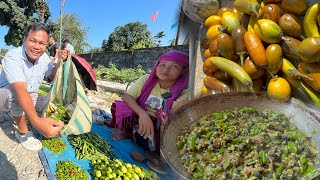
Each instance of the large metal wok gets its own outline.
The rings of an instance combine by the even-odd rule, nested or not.
[[[177,176],[176,179],[192,179],[192,177],[184,168],[180,160],[178,150],[176,146],[176,140],[182,128],[198,120],[203,116],[210,113],[231,108],[250,107],[260,110],[269,109],[273,111],[285,113],[290,118],[290,122],[295,124],[300,129],[309,135],[316,146],[319,153],[320,151],[320,115],[319,111],[311,109],[306,106],[300,101],[296,99],[292,99],[288,102],[283,103],[271,101],[265,94],[255,94],[247,92],[230,92],[232,93],[214,94],[196,99],[181,107],[171,115],[168,123],[164,128],[161,135],[161,153],[164,158]],[[320,160],[320,155],[318,155],[318,159]]]

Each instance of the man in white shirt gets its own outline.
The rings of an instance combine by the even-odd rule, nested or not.
[[[37,112],[43,112],[46,101],[46,97],[40,95],[36,92],[45,76],[46,76],[53,80],[59,65],[55,66],[51,63],[49,56],[45,52],[48,43],[49,31],[44,23],[32,23],[27,28],[25,41],[22,46],[9,51],[2,60],[2,64],[3,68],[0,74],[0,110],[3,111],[9,112],[14,119],[19,129],[15,132],[15,136],[19,143],[27,149],[32,150],[40,150],[42,146],[41,142],[35,138],[32,132],[28,128],[26,120],[26,115],[33,126],[42,134],[47,137],[52,137],[58,134],[64,124],[62,121],[58,121],[50,118],[42,118],[38,116]]]

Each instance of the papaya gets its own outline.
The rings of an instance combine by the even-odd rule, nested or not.
[[[250,16],[249,23],[248,21],[247,31],[251,31],[254,32],[254,27],[255,23],[259,20],[261,16],[262,10],[263,9],[265,5],[264,2],[261,2],[260,5],[260,7],[258,11],[259,16]]]
[[[221,17],[222,17],[223,13],[226,12],[233,12],[233,10],[229,7],[222,7],[218,10],[217,15]]]
[[[303,61],[304,62],[299,63],[298,68],[298,70],[302,73],[306,74],[315,73],[320,73],[320,63],[307,63]]]
[[[212,56],[209,49],[206,49],[204,53],[204,58],[206,59]]]
[[[206,76],[205,78],[204,76],[203,82],[205,87],[209,90],[214,90],[220,92],[230,92],[230,89],[227,84],[224,83],[220,81],[215,78],[210,76]]]
[[[278,101],[286,101],[290,98],[291,94],[291,87],[288,81],[285,79],[281,77],[273,77],[269,82],[267,86],[267,94],[270,99]]]
[[[203,71],[206,75],[211,76],[215,75],[214,74],[218,69],[214,66],[213,66],[209,60],[210,59],[206,59],[203,64]]]
[[[303,61],[304,61],[308,63],[319,62],[320,60],[320,37],[309,37],[305,39],[299,44],[299,50],[298,48],[299,56]]]
[[[258,11],[260,7],[259,3],[255,0],[235,0],[233,6],[234,4],[234,8],[238,10],[240,12],[246,13],[254,16],[258,17],[259,15]]]
[[[201,48],[204,50],[208,49],[209,47],[210,42],[209,42],[206,38],[202,40],[200,46],[201,44]]]
[[[300,20],[293,14],[285,14],[280,18],[279,23],[279,25],[283,31],[285,35],[292,36],[290,37],[298,38],[303,40],[304,39],[303,32],[302,24]]]
[[[227,27],[227,31],[230,35],[232,31],[236,26],[240,25],[240,22],[238,18],[233,12],[227,12],[229,11],[225,12],[224,12],[221,18],[221,21],[222,25]]]
[[[247,52],[247,51],[244,40],[244,35],[246,32],[245,28],[241,25],[237,25],[232,31],[231,36],[233,40],[235,46],[235,50],[236,54],[238,54],[240,58],[241,64],[242,67],[243,65],[244,57]]]
[[[279,7],[275,4],[269,4],[265,6],[264,6],[261,13],[261,19],[268,19],[273,21],[278,24],[279,20],[281,16],[281,11]]]
[[[280,43],[283,53],[283,55],[290,59],[292,63],[296,66],[297,65],[302,61],[299,54],[299,49],[300,41],[294,38],[287,36],[285,36],[285,40],[281,41],[281,43]]]
[[[267,59],[265,49],[261,41],[257,35],[256,36],[255,32],[247,31],[244,36],[244,38],[245,44],[252,61],[257,65],[259,66],[263,66],[267,65]]]
[[[238,9],[232,8],[232,12],[235,14],[239,21],[240,21],[243,14],[246,14],[241,12],[240,12],[237,10]]]
[[[224,57],[228,59],[233,59],[235,55],[234,44],[232,39],[228,34],[224,33],[223,33],[219,35],[217,39],[217,45],[219,53]]]
[[[214,25],[210,27],[206,33],[206,38],[207,38],[209,42],[211,42],[215,39],[222,33],[226,30],[227,27],[220,25]]]
[[[243,67],[243,68],[252,79],[257,79],[263,76],[264,75],[265,71],[263,68],[259,67],[253,63],[253,61],[248,57],[247,57],[244,62]]]
[[[264,42],[271,44],[280,42],[283,36],[283,32],[279,25],[271,20],[267,19],[259,19],[254,26],[254,31],[259,38]]]
[[[272,75],[276,75],[280,69],[282,64],[282,59],[283,59],[281,46],[277,44],[272,44],[268,46],[266,50],[267,62],[267,67],[270,72]]]
[[[320,93],[320,73],[309,73],[311,74],[306,74],[306,76],[310,77],[308,78],[303,78],[304,81],[316,91],[319,93]]]
[[[212,56],[218,56],[218,50],[217,43],[217,39],[213,40],[209,45],[209,50]]]
[[[212,26],[215,25],[219,25],[223,24],[221,22],[221,17],[217,15],[214,15],[210,16],[205,20],[204,25],[207,30]]]
[[[305,14],[308,8],[308,6],[305,1],[306,0],[282,0],[282,3],[281,4],[282,8],[286,10],[287,12],[292,13],[297,15],[301,15]]]
[[[215,91],[213,90],[208,89],[203,85],[201,89],[201,96],[210,95],[211,94],[215,94]]]

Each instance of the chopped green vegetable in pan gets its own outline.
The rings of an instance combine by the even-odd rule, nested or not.
[[[259,111],[255,109],[246,107],[241,109],[232,109],[216,112],[205,116],[195,123],[184,128],[178,137],[177,142],[177,146],[180,152],[180,158],[186,170],[196,179],[211,179],[215,180],[224,179],[300,179],[311,175],[319,170],[315,167],[318,152],[308,136],[288,121],[290,119],[283,114],[270,111]]]

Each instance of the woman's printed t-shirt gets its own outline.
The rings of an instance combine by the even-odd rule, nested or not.
[[[154,112],[159,109],[162,108],[163,99],[161,95],[167,92],[169,92],[169,87],[168,89],[162,88],[160,87],[159,83],[156,83],[155,87],[152,89],[151,93],[147,99],[146,103],[147,109],[147,113],[152,116],[155,117],[155,116]],[[141,92],[141,90],[149,75],[145,75],[136,80],[135,83],[127,90],[126,94],[127,93],[133,97],[133,98],[137,99]],[[182,94],[173,104],[174,107],[181,99],[183,99],[187,98],[187,92],[185,89]]]

